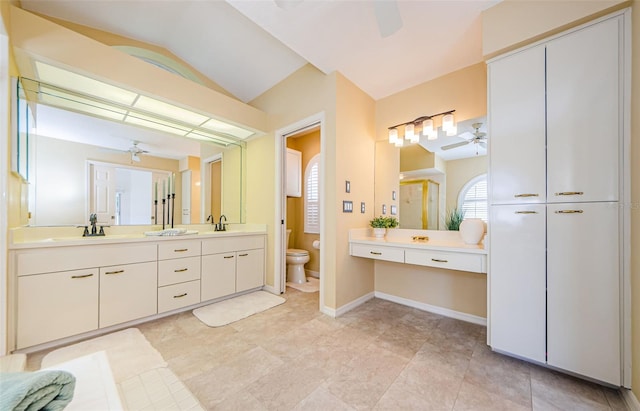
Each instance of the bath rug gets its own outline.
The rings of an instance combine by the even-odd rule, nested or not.
[[[289,282],[286,283],[287,286],[298,290],[304,292],[308,293],[319,292],[319,279],[312,277],[307,277],[307,283],[300,284]]]
[[[272,308],[285,302],[284,298],[275,295],[264,291],[257,291],[252,293],[246,294],[226,300],[215,303],[193,310],[193,314],[202,322],[211,327],[220,327],[237,321],[255,314]]]
[[[105,351],[113,374],[114,380],[118,383],[152,369],[168,366],[161,354],[154,348],[137,328],[129,328],[55,350],[47,354],[42,360],[41,368],[48,368],[67,361],[101,351]]]

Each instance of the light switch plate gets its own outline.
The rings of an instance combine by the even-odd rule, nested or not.
[[[361,213],[365,213],[365,208],[366,210],[365,203],[365,202],[361,202]]]
[[[382,214],[385,215],[386,215],[386,206],[384,203],[382,206]]]
[[[351,201],[343,201],[343,213],[352,213],[353,211],[353,202]]]
[[[392,215],[396,215],[397,213],[397,207],[395,205],[391,205],[391,207],[390,214]]]

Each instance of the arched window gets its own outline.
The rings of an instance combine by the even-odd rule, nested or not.
[[[320,153],[311,158],[306,167],[305,171],[304,204],[305,213],[304,214],[304,233],[320,234],[320,213],[319,190],[319,181],[320,171],[319,169]]]
[[[465,212],[465,219],[470,218],[479,218],[486,222],[488,218],[488,205],[487,182],[487,174],[483,174],[473,178],[464,185],[460,192],[458,200],[458,207]]]

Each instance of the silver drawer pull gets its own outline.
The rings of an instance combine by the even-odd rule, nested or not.
[[[379,252],[370,251],[370,254],[375,255],[383,255],[381,254],[383,253]]]
[[[448,263],[448,260],[436,259],[432,258],[431,260],[434,262],[444,263]]]
[[[180,298],[184,297],[188,295],[187,293],[185,293],[178,295],[174,295],[173,298]]]
[[[518,194],[514,195],[515,198],[530,197],[537,197],[540,195],[536,193],[521,193],[523,194]]]
[[[91,277],[94,275],[92,274],[86,274],[82,275],[74,275],[70,277],[73,279],[78,279]]]
[[[583,213],[583,210],[557,210],[559,211],[555,211],[555,213],[560,214],[576,214]]]
[[[183,268],[181,269],[177,269],[173,271],[177,273],[179,272],[183,272],[188,271],[188,268]]]
[[[188,248],[183,248],[185,249],[174,249],[174,252],[184,252],[188,251]]]
[[[224,256],[223,258],[227,259],[234,258],[234,256],[232,255],[228,256]]]
[[[237,256],[242,257],[248,256],[248,253],[243,253],[245,254],[240,254]]]
[[[556,196],[568,196],[579,195],[583,195],[584,193],[580,191],[571,191],[569,192],[563,192],[555,193]]]
[[[537,214],[537,212],[535,211],[516,211],[515,214]]]
[[[124,273],[125,270],[119,270],[115,271],[105,272],[105,275],[109,275],[120,274]]]

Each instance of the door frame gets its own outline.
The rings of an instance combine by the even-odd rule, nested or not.
[[[286,195],[286,139],[311,128],[319,126],[320,130],[320,183],[319,187],[320,199],[320,250],[324,249],[325,239],[325,207],[326,203],[325,184],[326,177],[325,156],[326,149],[325,126],[325,112],[319,112],[275,131],[276,177],[275,194],[275,204],[274,235],[275,239],[274,244],[275,261],[274,270],[274,289],[276,293],[284,293],[286,289]],[[320,279],[319,294],[319,308],[321,312],[324,305],[325,267],[323,254],[321,251],[319,261],[320,265],[319,270]]]
[[[201,160],[201,206],[199,219],[198,223],[206,223],[206,219],[210,212],[211,182],[210,179],[210,164],[219,160],[224,165],[223,153],[220,152]],[[224,176],[224,170],[221,166],[221,181]],[[191,224],[194,224],[193,220]]]

